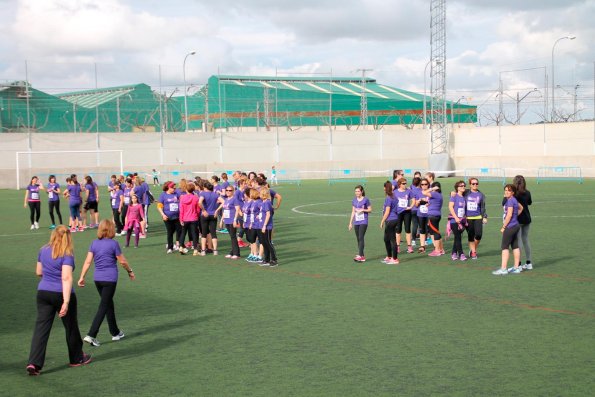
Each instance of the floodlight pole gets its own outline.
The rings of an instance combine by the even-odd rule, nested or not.
[[[187,94],[186,72],[186,61],[188,57],[188,56],[197,54],[195,50],[192,51],[188,53],[187,53],[185,57],[184,58],[183,65],[183,69],[184,91],[184,97],[185,119],[185,132],[188,132],[189,127],[188,116]]]
[[[426,84],[427,76],[427,70],[428,66],[432,63],[433,59],[430,59],[426,64],[424,70],[424,87],[423,108],[423,126],[424,130],[427,129],[427,97],[426,99],[427,93],[427,88],[426,90],[427,82]],[[437,59],[436,62],[437,64],[441,64],[441,60]]]
[[[555,103],[555,79],[554,58],[554,54],[555,48],[558,42],[566,39],[573,40],[577,37],[573,35],[569,35],[571,36],[565,36],[557,39],[554,43],[552,47],[552,72],[551,70],[552,78],[552,109],[551,122],[555,122],[555,110],[556,112]]]

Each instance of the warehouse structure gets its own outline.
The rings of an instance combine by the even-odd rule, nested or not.
[[[240,131],[244,129],[268,130],[273,127],[294,130],[304,127],[316,127],[356,129],[362,126],[370,126],[376,129],[394,125],[412,128],[430,120],[430,98],[420,94],[384,85],[371,78],[326,77],[264,77],[215,75],[209,78],[208,84],[187,96],[188,110],[188,129],[192,131],[225,130]],[[129,132],[184,131],[186,123],[183,96],[172,97],[154,91],[145,83],[51,95],[32,88],[25,82],[15,82],[0,86],[0,130],[4,132],[30,130],[40,132]],[[450,121],[459,124],[476,123],[478,108],[457,102],[447,102]]]

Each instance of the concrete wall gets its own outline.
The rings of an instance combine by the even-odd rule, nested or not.
[[[296,131],[287,130],[195,133],[134,133],[83,134],[59,133],[30,134],[32,151],[85,150],[109,150],[122,149],[125,171],[148,172],[153,167],[161,171],[188,170],[203,172],[225,169],[269,170],[274,163],[278,169],[299,169],[304,179],[327,176],[319,171],[333,169],[362,169],[384,175],[384,170],[399,168],[428,169],[430,133],[422,129],[347,130],[303,129]],[[585,176],[595,177],[595,128],[592,122],[519,126],[491,127],[456,126],[450,138],[450,148],[455,168],[461,175],[464,168],[495,167],[508,169],[507,174],[521,172],[528,176],[535,176],[539,166],[581,166]],[[119,153],[99,154],[20,155],[20,185],[26,184],[32,174],[119,173]],[[12,188],[16,186],[16,152],[29,150],[29,134],[0,134],[0,188]]]

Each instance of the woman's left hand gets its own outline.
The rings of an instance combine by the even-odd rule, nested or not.
[[[59,314],[59,317],[65,317],[68,311],[68,303],[64,302],[61,307]]]

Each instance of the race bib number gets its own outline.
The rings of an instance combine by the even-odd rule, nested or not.
[[[357,222],[366,220],[365,219],[365,214],[362,212],[356,212],[355,215],[355,221]]]
[[[224,209],[223,212],[223,218],[225,219],[229,219],[230,217],[230,210],[228,209]]]
[[[31,192],[31,199],[34,200],[39,200],[39,193],[37,192]]]
[[[460,218],[464,217],[465,213],[465,209],[463,208],[458,208],[457,211],[457,217]]]
[[[127,206],[130,202],[130,198],[129,196],[125,196],[124,198],[124,202]]]
[[[48,197],[49,199],[53,199],[54,197],[54,193],[51,191],[48,192]]]
[[[419,208],[419,212],[425,214],[429,213],[428,212],[428,208],[427,205],[421,205]]]
[[[398,201],[398,207],[401,208],[406,208],[408,204],[408,200],[403,198],[399,198]]]
[[[117,206],[116,205],[116,200],[114,197],[111,201],[112,208],[113,207]]]
[[[467,204],[467,210],[470,211],[477,211],[478,207],[477,203],[473,201],[468,201]]]
[[[172,212],[178,212],[178,203],[169,203],[169,211]]]
[[[254,215],[252,214],[250,214],[250,223],[254,223]]]
[[[246,223],[247,221],[247,214],[244,214],[243,217],[243,222]]]

